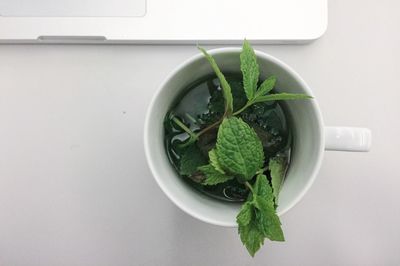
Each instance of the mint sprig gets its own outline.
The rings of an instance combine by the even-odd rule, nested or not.
[[[225,103],[225,111],[223,117],[219,120],[198,132],[196,133],[191,131],[177,119],[175,120],[176,124],[189,134],[190,138],[187,143],[181,145],[184,147],[197,141],[199,137],[208,131],[220,125],[224,117],[235,116],[239,115],[249,107],[256,103],[280,100],[296,100],[309,99],[313,97],[304,94],[286,93],[269,93],[275,88],[276,82],[276,77],[274,76],[269,77],[261,83],[261,84],[257,89],[257,85],[259,78],[259,68],[254,51],[247,40],[245,39],[240,57],[241,61],[241,69],[243,76],[243,85],[248,100],[246,104],[237,110],[233,110],[233,99],[231,86],[229,84],[217,64],[214,58],[202,47],[197,47],[204,55],[210,64],[213,70],[220,81]]]
[[[235,177],[238,181],[246,184],[250,191],[248,199],[237,216],[240,238],[252,257],[264,243],[264,238],[268,238],[275,241],[284,241],[283,233],[280,227],[281,223],[275,211],[274,204],[274,193],[265,175],[261,174],[257,175],[255,183],[252,186],[249,181],[258,173],[263,172],[264,156],[263,148],[260,140],[253,129],[241,119],[236,117],[230,117],[224,119],[219,128],[217,137],[216,148],[210,152],[210,164],[197,168],[207,176],[203,185],[213,185],[225,182]],[[220,168],[219,172],[216,168]]]
[[[247,98],[246,104],[237,110],[233,110],[233,98],[230,86],[213,57],[200,47],[199,48],[209,62],[220,82],[224,99],[225,112],[219,120],[197,132],[193,132],[177,118],[172,119],[178,126],[190,136],[189,140],[181,146],[193,146],[200,136],[210,129],[218,127],[216,146],[208,152],[208,164],[199,157],[191,156],[190,152],[182,158],[183,162],[180,169],[182,174],[189,174],[199,170],[203,175],[202,185],[211,186],[226,182],[235,178],[239,182],[245,184],[249,192],[246,202],[242,206],[236,218],[240,238],[250,255],[254,256],[264,243],[265,238],[275,241],[284,241],[284,235],[281,227],[281,223],[275,208],[287,166],[287,159],[277,156],[266,162],[265,161],[264,149],[260,140],[253,128],[240,118],[236,117],[249,107],[255,104],[268,101],[308,99],[312,97],[303,94],[283,93],[272,93],[277,83],[277,78],[272,75],[259,84],[260,73],[256,55],[249,42],[245,39],[240,57],[241,70],[243,77],[243,89]],[[270,181],[265,174],[268,169],[270,176]]]
[[[267,238],[273,241],[284,241],[284,236],[281,227],[281,223],[274,208],[274,198],[272,190],[265,175],[261,174],[256,177],[256,181],[252,188],[250,184],[251,194],[248,200],[242,207],[237,217],[238,229],[241,240],[247,249],[250,255],[253,257],[264,243],[264,239]]]

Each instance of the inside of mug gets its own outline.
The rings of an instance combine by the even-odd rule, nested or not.
[[[194,81],[214,72],[204,57],[197,57],[197,59],[190,61],[177,71],[168,79],[159,93],[152,108],[148,132],[148,153],[151,167],[158,183],[170,199],[182,209],[197,218],[210,223],[228,226],[236,226],[236,216],[240,208],[240,204],[218,201],[197,191],[182,181],[168,160],[164,146],[164,137],[163,120],[165,115],[180,92]],[[322,121],[315,100],[296,100],[294,101],[285,101],[284,106],[285,112],[288,117],[294,139],[290,166],[279,197],[278,213],[282,214],[297,203],[310,186],[319,168],[323,146]],[[261,80],[273,74],[277,77],[276,92],[302,93],[311,94],[304,82],[293,72],[277,60],[258,53],[261,76]],[[223,72],[240,73],[240,63],[239,56],[240,50],[234,50],[227,52],[212,54]]]

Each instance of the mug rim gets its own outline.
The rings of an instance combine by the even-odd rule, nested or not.
[[[146,112],[144,127],[144,147],[146,160],[154,179],[160,188],[169,199],[179,208],[188,214],[197,219],[210,224],[224,226],[233,227],[237,226],[236,221],[229,223],[222,222],[205,217],[200,213],[186,206],[169,191],[162,183],[155,169],[157,168],[152,158],[151,153],[149,134],[151,119],[151,114],[157,101],[165,86],[175,76],[191,64],[204,57],[203,53],[197,53],[184,61],[175,67],[160,84],[152,98]],[[315,119],[316,119],[320,136],[319,151],[318,157],[314,164],[311,176],[301,189],[301,192],[295,197],[291,201],[284,209],[279,210],[278,215],[280,216],[284,214],[296,205],[301,200],[311,187],[315,180],[322,163],[323,155],[325,148],[325,143],[324,124],[321,111],[312,91],[303,79],[294,69],[284,62],[277,58],[271,55],[261,51],[255,50],[255,53],[258,58],[264,59],[282,67],[286,72],[300,83],[303,90],[314,98],[311,104],[316,116]],[[240,54],[243,48],[235,47],[225,47],[208,50],[208,54],[212,55],[230,53],[236,53]]]

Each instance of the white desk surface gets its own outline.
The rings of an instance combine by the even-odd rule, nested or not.
[[[299,204],[282,218],[287,243],[267,243],[254,259],[250,258],[240,242],[236,229],[212,226],[196,220],[182,212],[167,199],[152,179],[143,154],[142,127],[146,108],[155,89],[175,65],[198,52],[194,46],[171,46],[15,45],[0,45],[0,265],[194,265],[400,265],[400,172],[399,168],[400,132],[400,21],[398,0],[330,1],[328,31],[323,38],[309,45],[261,46],[255,47],[286,61],[302,75],[313,89],[320,103],[327,125],[367,126],[373,131],[373,147],[370,153],[351,153],[327,152],[319,176],[311,190]]]

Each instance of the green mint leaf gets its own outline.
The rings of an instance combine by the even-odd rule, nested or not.
[[[209,157],[210,163],[214,168],[216,170],[222,174],[225,174],[225,172],[219,162],[217,156],[216,150],[215,149],[211,149],[209,153]]]
[[[238,215],[237,214],[236,220],[239,225],[245,226],[249,224],[253,217],[254,208],[252,204],[249,202],[247,202],[243,204]]]
[[[279,218],[273,206],[271,206],[271,202],[269,202],[264,198],[260,196],[255,196],[254,199],[255,205],[257,209],[255,210],[256,223],[260,232],[266,237],[272,241],[285,241]]]
[[[279,218],[276,213],[274,206],[274,199],[273,190],[268,181],[266,176],[262,174],[257,176],[255,184],[253,185],[253,189],[254,193],[252,202],[256,208],[255,213],[255,220],[258,227],[260,231],[266,237],[273,241],[284,241],[284,237]]]
[[[255,254],[260,248],[264,243],[264,237],[263,233],[259,230],[259,228],[254,220],[251,220],[248,225],[243,225],[239,224],[238,229],[241,241],[245,246],[251,256],[254,257]]]
[[[242,242],[246,247],[252,257],[260,248],[264,242],[264,238],[267,238],[273,241],[284,241],[284,236],[281,227],[281,223],[274,208],[274,198],[272,189],[265,175],[259,174],[256,179],[256,180],[252,187],[249,183],[248,185],[252,188],[252,193],[245,204],[243,204],[239,213],[236,218],[238,225],[238,229],[240,236]]]
[[[287,158],[281,157],[273,157],[269,162],[269,166],[271,177],[271,182],[275,199],[275,203],[276,202],[278,201],[278,197],[284,178],[287,166],[288,163]]]
[[[264,161],[264,156],[262,143],[253,129],[246,123],[242,119],[234,117],[225,118],[219,128],[216,145],[217,149],[217,157],[221,165],[226,171],[238,176],[238,178],[245,181],[250,180],[263,165]]]
[[[256,57],[255,53],[249,42],[246,39],[243,44],[242,51],[240,55],[240,60],[241,64],[240,66],[243,76],[243,82],[244,90],[249,101],[254,98],[256,92],[259,75],[259,68]]]
[[[209,54],[207,52],[204,48],[198,47],[199,49],[204,55],[209,62],[211,66],[216,74],[220,82],[222,88],[223,94],[225,101],[225,114],[229,116],[230,115],[232,114],[233,110],[233,98],[231,90],[231,88],[225,77],[219,68],[213,57]]]
[[[203,155],[197,146],[198,145],[189,145],[185,150],[182,156],[180,163],[180,167],[179,171],[181,175],[191,175],[195,172],[196,172],[198,167],[207,163],[207,159]]]
[[[253,186],[253,190],[254,194],[266,200],[271,207],[274,207],[274,199],[273,190],[271,187],[267,178],[264,174],[259,174],[256,178],[256,180]]]
[[[275,76],[271,76],[265,80],[264,81],[260,86],[257,91],[255,95],[255,98],[257,98],[261,96],[263,96],[270,92],[274,87],[276,83],[276,78]]]
[[[256,97],[258,98],[254,99],[254,103],[270,101],[281,100],[292,100],[305,99],[309,99],[313,97],[303,94],[285,93],[278,93],[276,94],[272,94]]]
[[[226,182],[234,178],[235,177],[229,176],[228,176],[219,172],[211,165],[205,165],[198,168],[206,177],[206,179],[201,183],[204,185],[215,185],[217,184]]]

